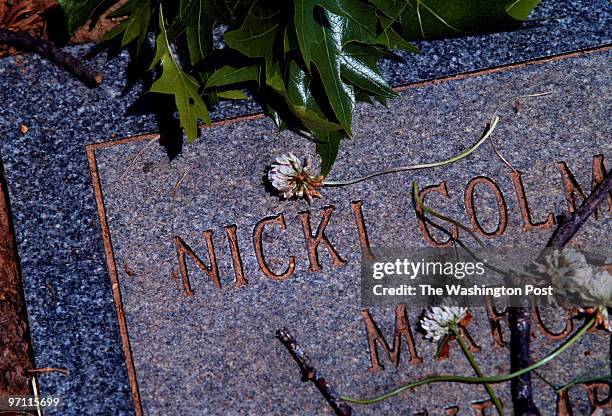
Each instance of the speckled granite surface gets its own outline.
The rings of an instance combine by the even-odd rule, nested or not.
[[[87,89],[58,69],[35,56],[25,56],[0,60],[0,145],[9,184],[22,261],[37,364],[41,366],[68,367],[71,371],[70,377],[54,374],[41,377],[42,390],[63,395],[68,406],[57,414],[76,415],[88,414],[105,415],[132,414],[132,408],[109,282],[107,275],[84,148],[87,144],[154,130],[156,125],[152,116],[129,115],[127,110],[140,92],[138,84],[124,93],[127,57],[122,55],[108,62],[101,56],[94,61],[105,71],[106,83],[96,90]],[[542,27],[510,33],[422,43],[423,56],[408,56],[406,64],[387,62],[383,64],[386,73],[395,84],[408,82],[608,43],[610,19],[607,2],[600,0],[596,2],[544,2],[537,15],[562,18],[547,22]],[[216,114],[217,118],[256,111],[254,103],[224,105]],[[588,172],[589,162],[584,160],[575,169],[580,172]],[[24,136],[19,132],[19,123],[27,124],[31,130]],[[305,334],[297,333],[310,349],[317,349],[315,345],[309,345]],[[73,48],[74,53],[81,54],[87,47]],[[444,115],[441,110],[435,109],[429,116]],[[294,378],[296,388],[307,389]],[[351,173],[339,167],[336,174]],[[461,144],[458,140],[451,150],[458,150]],[[478,120],[487,113],[481,108]],[[361,355],[366,348],[360,344]],[[388,318],[385,328],[392,324]],[[514,149],[507,149],[511,157]],[[274,147],[265,150],[271,154]]]
[[[218,126],[207,135],[207,139],[187,148],[181,159],[169,165],[161,148],[146,148],[148,141],[116,145],[96,150],[96,156],[142,402],[146,415],[183,414],[194,408],[205,414],[326,414],[329,409],[312,386],[300,386],[294,364],[273,333],[285,324],[293,331],[320,370],[341,392],[358,397],[369,396],[424,374],[450,372],[470,375],[470,365],[462,359],[436,363],[434,345],[417,337],[417,347],[426,364],[411,365],[404,361],[400,367],[372,375],[359,297],[359,244],[350,201],[363,201],[363,211],[371,244],[380,247],[411,247],[425,244],[411,206],[410,185],[413,179],[423,186],[447,182],[450,202],[432,196],[439,210],[467,224],[463,194],[469,179],[479,176],[491,177],[501,188],[508,211],[508,226],[502,237],[488,240],[488,245],[543,247],[552,230],[525,233],[508,170],[488,147],[447,169],[375,178],[366,184],[323,190],[323,198],[309,207],[303,201],[283,201],[266,193],[260,175],[273,158],[289,150],[301,155],[314,153],[314,146],[290,133],[277,134],[270,120],[254,120]],[[355,113],[355,136],[344,148],[330,179],[356,177],[371,171],[372,166],[387,167],[448,158],[472,144],[496,107],[511,95],[555,91],[554,95],[524,102],[517,116],[511,107],[501,112],[502,122],[495,134],[501,151],[523,172],[534,218],[566,210],[561,178],[555,162],[566,161],[583,185],[589,183],[593,155],[612,156],[609,129],[597,122],[611,117],[609,58],[608,52],[409,90],[389,108],[362,106]],[[458,405],[467,413],[470,403],[487,399],[481,388],[438,385],[374,406],[360,408],[357,414],[393,414],[399,409],[441,413],[446,406]],[[212,229],[222,289],[215,288],[209,278],[188,259],[194,294],[191,298],[183,297],[180,281],[172,277],[179,272],[173,237],[179,236],[209,265],[202,233]],[[320,208],[335,207],[326,234],[348,265],[334,269],[323,249],[319,249],[323,271],[311,273],[298,214],[310,211],[313,231],[321,220]],[[545,377],[558,382],[582,375],[588,368],[606,368],[609,338],[601,334],[587,337],[571,354],[587,357],[580,362],[555,363],[541,372]],[[287,230],[269,227],[264,235],[266,259],[278,274],[285,269],[290,255],[295,256],[295,273],[282,283],[265,277],[259,269],[253,246],[254,227],[260,220],[283,213]],[[508,372],[509,360],[503,348],[492,348],[483,308],[477,310],[473,334],[484,349],[477,356],[489,373]],[[612,218],[609,214],[584,228],[573,243],[611,245]],[[235,224],[247,286],[237,289],[224,227]],[[479,219],[490,230],[497,226],[496,204],[481,187],[475,202]],[[555,395],[537,382],[537,401],[545,415],[554,413]],[[370,308],[388,336],[394,308]],[[539,339],[533,344],[534,355],[541,355],[552,346]],[[127,175],[121,174],[136,154],[142,155]],[[499,389],[501,398],[509,404],[508,389]],[[408,311],[415,328],[418,309]],[[171,189],[187,171],[174,195]]]

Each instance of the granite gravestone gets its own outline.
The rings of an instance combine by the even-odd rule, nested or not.
[[[411,183],[416,179],[429,206],[472,227],[491,247],[543,246],[555,226],[554,215],[573,209],[605,173],[612,149],[607,122],[610,118],[609,50],[593,52],[406,86],[390,107],[358,106],[355,116],[354,137],[345,143],[329,179],[348,179],[387,167],[444,159],[461,152],[477,140],[494,109],[514,96],[552,91],[552,95],[523,100],[503,108],[494,136],[498,150],[516,170],[502,163],[490,146],[483,146],[472,156],[445,168],[381,176],[353,186],[324,189],[322,197],[309,206],[304,201],[282,200],[266,190],[265,169],[281,154],[314,155],[314,145],[290,132],[277,133],[271,121],[259,115],[220,122],[205,132],[207,139],[186,148],[181,158],[171,164],[151,134],[91,145],[87,151],[136,414],[328,414],[332,412],[312,385],[301,383],[297,366],[273,334],[284,325],[292,331],[323,375],[342,393],[359,397],[376,395],[411,380],[433,373],[473,374],[456,344],[447,360],[434,360],[435,347],[417,332],[420,311],[401,304],[394,308],[361,308],[359,294],[359,262],[369,247],[414,247],[444,243],[448,236],[418,221],[411,197]],[[356,408],[356,414],[411,414],[423,411],[435,414],[484,414],[489,403],[482,385],[431,385],[372,406]],[[609,359],[609,336],[595,332],[541,371],[542,377],[562,384],[591,370],[606,371]],[[502,319],[492,326],[485,309],[476,309],[468,330],[485,374],[509,372],[508,352],[499,342],[509,337]],[[533,359],[541,358],[569,334],[564,315],[543,316],[533,342]],[[610,245],[612,195],[595,220],[591,219],[572,242],[574,246]],[[541,379],[534,378],[537,403],[545,415],[555,413],[556,395]],[[586,414],[590,405],[586,386],[569,392],[575,414]],[[508,410],[511,405],[508,385],[494,387]],[[469,240],[461,230],[450,230]]]
[[[105,264],[103,247],[84,145],[159,129],[154,117],[134,112],[132,107],[145,87],[131,79],[129,54],[125,51],[118,56],[110,58],[104,53],[88,60],[93,65],[104,70],[104,83],[99,87],[91,90],[54,65],[35,55],[26,54],[0,60],[0,143],[16,229],[35,360],[38,366],[68,368],[70,376],[55,372],[38,376],[41,392],[61,395],[65,402],[61,410],[46,410],[46,415],[134,415],[110,282]],[[609,44],[612,14],[607,0],[547,0],[538,6],[531,17],[535,20],[516,31],[420,42],[421,55],[405,54],[402,60],[383,60],[380,65],[384,75],[394,86],[424,80],[587,48]],[[211,114],[214,120],[259,111],[257,102],[250,100],[223,104]],[[98,47],[94,45],[69,47],[70,53],[83,57]],[[20,124],[28,125],[29,131],[24,135],[20,130]]]

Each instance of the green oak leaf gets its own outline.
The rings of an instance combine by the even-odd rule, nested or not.
[[[418,49],[405,40],[393,27],[394,20],[385,15],[368,3],[357,0],[295,0],[295,13],[294,20],[296,37],[307,69],[311,70],[311,63],[317,70],[312,74],[320,76],[330,105],[338,121],[349,135],[351,134],[352,113],[355,101],[355,86],[374,95],[380,95],[376,99],[396,97],[378,71],[377,64],[385,49],[403,49],[418,53]],[[360,45],[360,51],[370,49],[376,58],[363,61],[354,56],[351,48],[354,43]],[[407,7],[405,2],[385,4],[384,12],[398,16]],[[289,44],[290,37],[286,35],[285,45]],[[291,46],[285,46],[285,51],[291,50]]]
[[[211,59],[213,47],[213,30],[215,21],[211,19],[212,13],[214,9],[209,0],[196,0],[193,11],[187,14],[189,18],[186,30],[186,38],[191,62],[194,67],[203,66],[207,60]]]
[[[296,8],[298,3],[303,3],[304,8],[310,8],[310,12],[298,17],[297,8],[296,12],[296,31],[304,59],[308,68],[310,61],[315,66],[321,79],[331,107],[339,123],[347,133],[351,135],[352,113],[355,101],[353,87],[343,82],[341,75],[341,58],[344,30],[346,26],[342,26],[346,19],[328,12],[319,7],[314,7],[313,2],[305,0],[296,0]],[[309,40],[303,45],[304,36]],[[308,36],[304,33],[308,29]]]
[[[361,89],[378,96],[389,98],[397,98],[398,96],[391,88],[379,71],[377,65],[382,53],[376,49],[357,43],[347,45],[342,51],[341,73],[343,78]]]
[[[377,18],[376,11],[369,4],[359,0],[319,0],[318,5],[337,16],[343,16],[342,38],[344,43],[355,41],[366,43],[375,43],[378,36],[377,29]],[[338,27],[335,32],[339,32]]]
[[[208,79],[206,83],[206,88],[216,87],[251,81],[258,81],[259,77],[259,67],[255,65],[240,67],[236,67],[229,65],[220,68],[213,73]]]
[[[327,176],[334,164],[337,157],[342,136],[341,132],[337,131],[321,130],[314,130],[313,132],[317,140],[316,145],[316,151],[322,157],[321,172],[322,176]]]
[[[314,9],[317,4],[317,1],[309,0],[294,0],[294,18],[295,32],[302,55],[302,57],[307,67],[311,65],[313,52],[320,46],[319,38],[311,35],[319,31],[319,25],[314,18]]]
[[[168,40],[165,27],[162,8],[160,5],[159,16],[159,20],[160,32],[157,38],[156,47],[156,55],[151,66],[155,66],[161,60],[162,74],[153,84],[150,89],[151,92],[174,95],[176,105],[179,115],[181,127],[185,130],[187,137],[190,142],[196,139],[198,135],[198,119],[205,121],[208,125],[211,122],[207,108],[199,92],[200,86],[196,79],[185,72],[181,68],[174,57]]]
[[[217,21],[222,18],[218,14],[219,7],[218,0],[181,0],[179,6],[177,15],[168,30],[168,37],[171,42],[175,40],[178,36],[184,33],[192,66],[199,68],[207,66],[211,57],[214,48],[213,39],[213,30]]]
[[[400,48],[412,51],[419,50],[401,37],[391,26],[399,16],[406,6],[406,0],[400,1],[389,10],[395,15],[392,17],[380,15],[377,9],[365,2],[358,0],[295,0],[295,15],[294,22],[298,40],[305,61],[308,66],[314,52],[322,43],[311,37],[312,31],[316,30],[316,17],[318,8],[322,8],[338,16],[342,16],[342,38],[344,44],[354,41],[373,45],[378,44],[393,49]],[[382,27],[382,32],[377,30],[379,20]]]
[[[295,36],[308,71],[299,71],[286,81],[288,96],[287,102],[292,110],[317,138],[317,148],[327,169],[331,167],[337,155],[342,132],[328,127],[322,129],[320,123],[314,125],[312,121],[329,120],[329,116],[325,114],[310,92],[306,95],[303,91],[308,91],[311,77],[319,77],[330,107],[343,130],[350,135],[353,108],[356,100],[371,102],[370,96],[381,102],[386,104],[386,99],[397,97],[378,70],[378,60],[389,49],[403,49],[414,51],[419,51],[399,35],[392,26],[395,21],[368,4],[357,0],[295,0]],[[284,53],[296,49],[291,46],[291,30],[285,34]],[[395,5],[384,10],[399,16],[405,5],[405,1],[403,5]],[[296,97],[302,97],[301,102],[317,104],[302,107],[296,103]],[[297,109],[305,111],[300,113]]]
[[[407,0],[407,6],[403,11],[399,19],[402,27],[402,36],[408,40],[421,40],[488,32],[496,30],[512,28],[521,24],[523,19],[516,19],[522,17],[526,18],[531,11],[539,2],[538,0],[471,0]]]
[[[513,0],[506,4],[505,9],[508,14],[513,18],[520,21],[523,21],[527,19],[532,11],[540,2],[540,0]]]
[[[337,131],[343,129],[339,124],[329,121],[320,107],[313,95],[311,89],[312,77],[300,67],[295,60],[291,60],[288,64],[282,91],[279,89],[275,90],[284,96],[291,112],[302,121],[305,126],[314,133],[315,130]],[[275,65],[273,72],[277,72],[280,77],[280,69]]]
[[[77,28],[81,26],[91,19],[95,20],[98,16],[111,6],[115,2],[112,0],[57,0],[66,17],[67,21],[68,31],[72,33]]]
[[[125,20],[121,22],[118,26],[105,34],[104,40],[109,40],[123,33],[121,44],[122,48],[136,39],[138,40],[137,45],[137,51],[139,52],[142,45],[145,41],[148,30],[151,17],[151,4],[150,0],[130,0],[116,11],[111,13],[109,17],[116,17],[125,16]]]
[[[301,68],[295,60],[291,60],[287,66],[285,82],[288,88],[282,94],[286,99],[288,105],[293,114],[310,130],[316,140],[316,149],[322,160],[322,175],[326,176],[335,162],[343,133],[340,125],[328,121],[322,110],[315,99],[311,91],[311,87],[312,79],[308,73]],[[275,66],[275,71],[279,71],[278,66]]]
[[[270,59],[273,53],[274,47],[274,43],[278,35],[279,22],[281,15],[279,8],[267,8],[260,6],[260,3],[255,3],[249,12],[242,26],[238,29],[224,33],[224,41],[232,48],[251,58],[255,58],[259,57],[263,58]]]

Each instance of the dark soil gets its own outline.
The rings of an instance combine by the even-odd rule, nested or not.
[[[31,377],[27,371],[34,368],[33,352],[31,347],[24,295],[22,290],[21,273],[17,252],[15,236],[11,218],[7,189],[2,165],[0,160],[0,395],[20,395],[31,394]]]

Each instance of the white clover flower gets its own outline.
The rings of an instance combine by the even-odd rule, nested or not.
[[[559,295],[566,295],[577,297],[584,303],[585,308],[579,309],[583,312],[597,315],[597,323],[610,331],[610,324],[607,311],[607,307],[612,307],[612,275],[604,268],[595,270],[587,263],[583,254],[571,249],[564,249],[560,252],[555,250],[544,258],[546,264],[537,264],[537,270],[551,277],[551,283],[556,289]]]
[[[313,197],[321,197],[317,189],[323,185],[323,176],[315,176],[310,173],[311,166],[311,162],[310,158],[306,158],[303,164],[294,154],[290,153],[276,158],[276,163],[272,164],[271,169],[268,173],[268,178],[273,186],[287,199],[292,197],[305,198],[310,203]]]
[[[611,331],[611,325],[608,314],[607,308],[612,306],[612,277],[606,269],[602,269],[595,273],[592,278],[585,282],[579,289],[579,294],[586,304],[595,306],[591,308],[593,313],[597,314],[597,324],[601,326],[606,330]],[[585,312],[585,308],[580,310]]]
[[[612,307],[612,277],[608,271],[602,268],[601,270],[593,274],[591,278],[585,281],[580,287],[580,296],[586,301],[594,305],[608,307]]]
[[[592,278],[593,274],[592,267],[587,263],[583,254],[573,249],[563,249],[562,251],[556,250],[545,256],[544,260],[545,264],[538,264],[537,269],[540,273],[544,273],[550,277],[551,284],[557,289],[557,294],[562,295],[567,295],[571,293],[576,293],[576,287]]]
[[[444,306],[440,307],[432,307],[427,310],[420,322],[421,327],[425,332],[425,338],[435,342],[437,342],[445,336],[453,333],[450,327],[457,327],[462,320],[467,316],[468,309],[464,307],[448,306]]]

